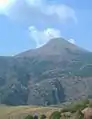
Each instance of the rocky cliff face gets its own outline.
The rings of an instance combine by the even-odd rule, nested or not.
[[[76,100],[80,98],[84,98],[87,97],[91,98],[92,96],[92,91],[91,93],[92,85],[92,53],[85,50],[76,46],[61,38],[56,38],[58,39],[53,39],[50,41],[45,45],[37,49],[27,51],[16,56],[12,57],[0,57],[0,102],[5,104],[18,105],[27,104],[42,105],[46,105],[57,104],[65,101]]]

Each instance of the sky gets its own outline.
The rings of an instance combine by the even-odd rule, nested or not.
[[[77,45],[90,51],[92,51],[92,0],[0,0],[0,56],[12,56],[21,52],[39,47],[40,47],[46,43],[51,39],[57,37],[62,37],[69,41],[70,42]]]

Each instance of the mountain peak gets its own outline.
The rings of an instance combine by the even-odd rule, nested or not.
[[[51,45],[64,48],[65,47],[74,46],[76,46],[63,38],[54,38],[50,40],[46,45],[47,46]],[[44,46],[43,45],[43,47],[44,47]]]
[[[70,51],[71,52],[77,52],[75,53],[86,51],[84,50],[81,48],[80,48],[77,46],[71,43],[63,38],[54,38],[50,40],[46,43],[46,44],[39,48],[33,49],[20,54],[17,56],[28,56],[26,57],[31,56],[43,55],[41,56],[46,55],[61,55],[65,54]]]
[[[60,43],[60,44],[65,42],[69,42],[68,41],[61,37],[57,38],[54,38],[48,41],[50,42],[47,43]]]

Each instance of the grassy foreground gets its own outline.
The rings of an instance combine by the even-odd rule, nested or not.
[[[29,114],[31,114],[38,113],[39,115],[44,114],[48,117],[52,114],[51,113],[57,110],[59,110],[59,108],[49,107],[43,107],[37,106],[39,107],[35,106],[7,106],[1,105],[0,108],[0,119],[22,119],[28,115]]]
[[[87,107],[91,107],[92,109],[92,100],[85,99],[85,100],[76,101],[72,103],[68,104],[62,104],[62,106],[58,105],[57,107],[52,106],[54,107],[50,107],[34,106],[10,106],[0,105],[0,119],[25,119],[25,117],[27,117],[29,115],[34,115],[32,114],[37,113],[39,114],[39,118],[42,114],[45,114],[47,118],[48,119],[60,119],[59,116],[60,114],[61,119],[82,119],[84,118],[79,118],[80,116],[80,111]],[[63,108],[60,108],[61,107]]]

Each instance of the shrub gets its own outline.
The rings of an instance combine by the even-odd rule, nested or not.
[[[92,109],[92,101],[91,99],[88,105],[88,107],[91,107]]]
[[[26,119],[34,119],[32,115],[29,115],[24,118]]]
[[[52,113],[49,119],[60,119],[61,115],[61,113],[57,111],[56,111]]]
[[[88,99],[84,99],[86,100],[78,101],[69,105],[61,110],[61,114],[63,112],[69,112],[73,113],[77,111],[77,110],[81,110],[87,107],[89,103],[89,100]]]
[[[46,119],[46,115],[42,114],[44,115],[41,115],[40,119]]]

